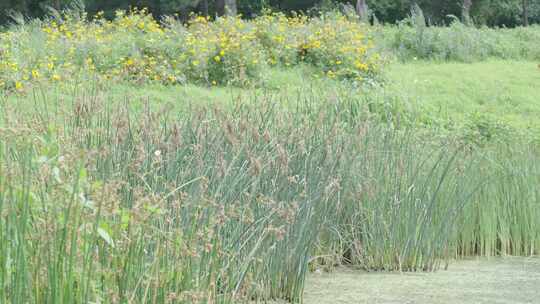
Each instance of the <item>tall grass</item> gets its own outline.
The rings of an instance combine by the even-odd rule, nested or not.
[[[540,231],[538,218],[540,209],[540,199],[537,187],[540,170],[538,166],[538,150],[530,147],[512,147],[498,146],[496,150],[490,151],[481,162],[479,173],[488,179],[483,187],[474,196],[471,202],[464,211],[459,226],[457,247],[459,255],[482,255],[486,256],[501,255],[533,255],[538,253],[540,247],[539,236]]]
[[[405,61],[416,59],[425,59],[443,61],[473,62],[492,58],[522,60],[540,60],[540,28],[536,26],[512,28],[493,28],[468,26],[456,21],[449,26],[420,26],[407,20],[396,26],[385,26],[378,29],[379,34],[377,40],[378,44],[400,60]]]
[[[2,105],[0,136],[0,275],[0,303],[228,303],[270,299],[301,301],[306,272],[320,264],[350,263],[370,269],[403,270],[436,270],[443,261],[459,256],[482,254],[538,254],[540,228],[536,182],[539,178],[537,150],[525,145],[509,150],[471,150],[452,140],[442,141],[427,138],[371,120],[361,104],[345,100],[322,101],[312,94],[285,107],[272,100],[257,100],[256,105],[239,103],[232,109],[202,108],[176,116],[166,108],[158,112],[147,107],[135,112],[134,101],[113,103],[95,93],[77,95],[57,108],[55,102],[37,96],[34,113],[22,112],[7,102]]]

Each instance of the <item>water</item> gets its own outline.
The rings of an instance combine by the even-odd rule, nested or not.
[[[432,273],[390,273],[378,272],[368,273],[356,270],[346,269],[339,269],[333,273],[311,274],[308,279],[305,294],[304,303],[309,304],[341,303],[398,304],[515,304],[540,304],[540,258],[529,258],[507,257],[508,258],[475,259],[452,262],[449,269]]]

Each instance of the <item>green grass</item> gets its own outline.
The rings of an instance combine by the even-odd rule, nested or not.
[[[492,59],[511,60],[527,60],[534,61],[540,59],[539,43],[540,39],[540,26],[508,28],[495,28],[467,26],[459,22],[454,22],[449,26],[432,26],[426,27],[426,21],[423,16],[416,16],[417,20],[409,20],[396,26],[384,26],[375,28],[378,34],[376,38],[379,47],[394,57],[406,62],[416,58],[446,62],[465,62],[470,63]]]
[[[24,94],[6,94],[1,99],[7,104],[16,104],[19,111],[30,111],[35,107],[36,101],[47,101],[48,106],[61,107],[64,102],[70,102],[74,95],[79,96],[87,96],[99,94],[101,98],[105,98],[114,103],[122,102],[126,100],[135,100],[139,102],[133,102],[131,108],[137,110],[144,101],[150,101],[149,106],[155,110],[162,108],[166,106],[179,113],[196,106],[212,105],[229,106],[239,101],[248,102],[255,96],[264,99],[274,98],[284,105],[289,102],[293,103],[307,91],[314,92],[324,98],[339,95],[351,87],[338,81],[324,77],[315,69],[306,65],[301,65],[293,68],[276,68],[269,70],[267,77],[258,86],[246,87],[222,86],[204,86],[192,84],[178,85],[147,84],[137,85],[127,82],[104,83],[97,81],[81,82],[77,80],[70,82],[66,82],[53,86],[49,84],[37,85]]]
[[[389,110],[394,111],[396,115],[409,115],[411,119],[429,128],[440,128],[452,130],[481,124],[485,120],[490,123],[517,130],[532,133],[540,129],[540,123],[537,118],[540,114],[540,102],[537,85],[540,81],[540,69],[536,62],[491,60],[477,63],[442,63],[421,61],[406,63],[390,63],[386,68],[384,86],[370,89],[356,87],[350,84],[320,76],[315,69],[305,66],[301,66],[289,69],[272,69],[265,80],[258,87],[246,88],[215,86],[206,87],[189,84],[185,85],[167,86],[156,84],[135,85],[121,82],[110,85],[98,84],[100,93],[115,101],[126,99],[145,100],[152,100],[151,106],[156,109],[168,104],[179,110],[196,105],[230,105],[232,101],[242,100],[248,102],[255,95],[265,99],[271,97],[285,104],[298,98],[307,91],[314,92],[324,98],[336,98],[356,100],[362,103],[385,104],[382,114],[387,115]],[[32,108],[34,103],[32,95],[50,96],[50,103],[70,98],[74,91],[90,93],[96,88],[96,84],[77,86],[68,83],[61,86],[53,87],[47,86],[34,88],[34,92],[26,95],[9,95],[10,102],[19,104],[21,108]]]
[[[66,37],[52,37],[76,46],[74,56],[66,55],[66,47],[53,42],[58,59],[76,62],[62,67],[71,78],[62,80],[49,74],[59,67],[43,55],[44,34],[38,21],[15,27],[3,37],[11,43],[13,59],[24,67],[21,71],[12,63],[3,64],[9,77],[0,106],[0,303],[231,303],[276,300],[301,303],[309,270],[347,265],[371,271],[434,271],[469,256],[540,255],[540,157],[538,141],[540,102],[537,97],[540,80],[535,43],[539,28],[500,30],[477,29],[456,23],[449,28],[379,27],[373,33],[387,32],[378,43],[403,63],[391,62],[386,67],[386,78],[369,74],[363,83],[346,77],[331,78],[320,75],[328,69],[353,75],[363,69],[355,46],[339,49],[358,25],[328,16],[295,34],[295,46],[285,45],[282,60],[291,55],[296,60],[271,69],[261,60],[248,60],[256,70],[245,70],[234,60],[275,48],[271,38],[262,48],[245,42],[216,60],[217,39],[207,40],[212,46],[191,53],[179,38],[188,36],[178,24],[165,40],[134,27],[129,35],[121,29],[108,38],[118,44],[111,55],[108,43],[94,44],[94,36],[68,41]],[[179,68],[172,61],[187,53],[200,58]],[[137,69],[147,64],[136,59],[157,50],[157,58],[147,58],[156,71]],[[230,18],[209,26],[219,34],[224,22],[241,23]],[[115,66],[120,74],[110,80],[102,78]],[[303,40],[308,36],[323,40],[308,47]],[[188,79],[170,78],[171,72],[188,73]],[[102,23],[74,23],[96,30]],[[413,61],[414,57],[442,62]],[[28,57],[47,59],[41,63]],[[26,47],[30,55],[20,56]]]
[[[389,65],[388,75],[391,88],[396,90],[406,100],[412,102],[419,112],[428,117],[445,120],[465,121],[476,113],[493,116],[514,127],[522,129],[539,127],[540,104],[538,83],[540,83],[540,69],[537,62],[521,61],[507,61],[496,60],[471,64],[459,63],[445,63],[421,62]]]
[[[251,88],[87,83],[37,87],[26,95],[8,95],[0,103],[0,242],[0,281],[0,302],[25,303],[77,303],[119,301],[138,303],[204,303],[210,301],[218,303],[273,299],[301,302],[306,276],[310,269],[347,264],[370,270],[435,271],[458,257],[504,255],[534,255],[540,253],[540,194],[536,188],[540,178],[538,147],[526,137],[475,145],[461,135],[464,128],[477,128],[481,137],[508,127],[524,131],[534,122],[528,110],[539,111],[533,84],[538,80],[536,64],[527,62],[491,61],[471,64],[420,62],[388,65],[388,82],[383,86],[363,86],[321,78],[309,67],[272,70],[261,86]],[[508,99],[516,106],[507,108]],[[510,77],[504,71],[517,71]]]
[[[481,149],[469,146],[456,139],[427,139],[411,129],[394,128],[371,115],[364,98],[347,98],[359,91],[341,92],[335,84],[333,93],[321,94],[317,87],[263,97],[253,90],[250,100],[208,106],[192,99],[190,111],[175,112],[152,103],[152,99],[124,97],[121,102],[98,90],[71,95],[64,92],[54,101],[54,95],[37,96],[32,107],[20,108],[20,104],[6,99],[2,105],[0,156],[0,240],[5,244],[0,251],[0,300],[15,303],[83,303],[113,298],[138,303],[165,303],[172,298],[188,303],[213,301],[224,303],[257,299],[284,299],[295,302],[302,300],[305,275],[311,267],[348,263],[372,270],[435,270],[453,258],[471,255],[539,254],[540,230],[537,185],[539,173],[537,149],[525,142],[513,148],[499,143]],[[303,79],[288,75],[285,81],[302,83]],[[185,100],[178,98],[168,102],[183,104]],[[119,97],[125,87],[111,94]],[[145,94],[147,88],[129,94]],[[166,90],[158,86],[156,95]]]

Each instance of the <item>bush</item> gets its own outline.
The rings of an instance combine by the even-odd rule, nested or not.
[[[365,78],[375,78],[379,72],[382,59],[375,51],[369,28],[349,19],[344,15],[332,13],[316,18],[298,17],[288,18],[280,14],[267,15],[256,20],[259,30],[259,35],[261,42],[269,52],[270,62],[274,64],[283,64],[287,66],[301,62],[306,62],[317,67],[330,77],[335,78],[361,80]]]
[[[29,23],[14,26],[0,36],[1,51],[0,84],[10,90],[22,91],[29,85],[41,82],[56,82],[77,77],[87,79],[95,77],[106,80],[129,81],[136,83],[155,82],[166,84],[175,84],[187,82],[210,85],[255,85],[263,80],[268,65],[280,65],[289,66],[304,62],[314,65],[331,77],[362,79],[375,77],[378,72],[381,58],[372,51],[373,47],[367,28],[342,16],[328,16],[317,18],[310,18],[302,16],[288,17],[278,14],[263,16],[251,21],[228,17],[211,21],[206,17],[194,16],[186,25],[171,17],[159,24],[145,9],[128,12],[118,11],[114,19],[109,21],[99,14],[90,20],[85,13],[72,11],[43,20],[34,20]]]
[[[540,59],[540,27],[535,26],[510,29],[504,28],[470,27],[456,21],[447,27],[419,27],[406,20],[397,26],[382,28],[377,42],[385,46],[401,60],[421,59],[444,60],[469,62],[491,58],[536,60]]]

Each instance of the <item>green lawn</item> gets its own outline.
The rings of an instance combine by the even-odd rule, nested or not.
[[[486,119],[519,130],[540,131],[540,97],[540,70],[535,62],[505,61],[489,61],[469,64],[463,63],[448,63],[420,62],[404,64],[394,63],[388,65],[386,75],[387,81],[384,87],[373,90],[362,90],[343,83],[316,75],[311,68],[300,67],[288,70],[272,70],[261,87],[249,89],[218,87],[204,87],[192,85],[169,87],[158,85],[148,85],[141,87],[134,87],[128,84],[119,84],[112,87],[109,92],[117,99],[133,96],[137,99],[148,99],[158,105],[167,102],[182,106],[188,103],[206,104],[225,103],[240,99],[256,102],[257,98],[273,98],[280,103],[298,99],[300,95],[311,94],[324,98],[360,99],[369,103],[383,96],[399,103],[398,111],[410,111],[427,125],[459,126],[467,124],[477,124],[479,119]]]
[[[70,102],[83,96],[93,96],[93,98],[104,98],[114,102],[120,102],[129,101],[133,109],[137,109],[147,101],[153,109],[159,109],[165,106],[172,106],[172,109],[180,111],[195,105],[200,106],[215,104],[227,105],[238,101],[255,102],[270,98],[280,103],[295,102],[300,96],[316,96],[322,99],[343,94],[347,86],[335,80],[327,78],[315,73],[313,68],[306,66],[301,66],[289,69],[270,69],[267,76],[260,84],[253,87],[211,86],[204,86],[191,84],[168,86],[160,84],[147,84],[137,85],[130,83],[120,83],[104,84],[91,81],[81,82],[65,82],[52,87],[48,85],[38,86],[29,89],[23,94],[10,94],[0,99],[8,104],[15,105],[21,111],[34,108],[37,101],[41,104],[44,99],[49,105],[60,105],[65,102]]]
[[[466,121],[475,115],[482,114],[498,119],[503,123],[520,129],[527,128],[538,128],[540,113],[540,69],[536,62],[504,61],[490,61],[469,64],[465,63],[445,63],[421,62],[402,64],[393,64],[388,67],[389,93],[398,95],[418,112],[428,117],[451,121]]]
[[[99,95],[107,99],[119,101],[129,100],[135,110],[148,100],[153,108],[161,108],[165,105],[172,105],[172,109],[183,110],[194,105],[221,104],[226,105],[239,100],[250,102],[258,102],[262,99],[270,99],[280,103],[286,103],[290,100],[296,101],[304,97],[315,96],[320,100],[327,99],[358,100],[362,103],[384,103],[383,113],[389,110],[400,114],[404,113],[428,128],[441,128],[450,130],[472,125],[491,124],[514,130],[527,131],[536,138],[540,129],[540,82],[540,70],[535,62],[511,61],[493,61],[473,63],[441,63],[420,61],[412,63],[391,63],[386,67],[385,84],[371,89],[359,88],[346,83],[320,76],[308,67],[298,67],[290,69],[275,69],[270,71],[267,78],[256,87],[248,88],[187,85],[168,86],[147,84],[138,86],[127,83],[118,83],[108,86],[89,83],[75,85],[67,84],[53,88],[36,88],[25,95],[13,95],[8,97],[9,102],[22,109],[34,106],[36,98],[46,98],[48,103],[65,102],[77,95],[85,94]]]

